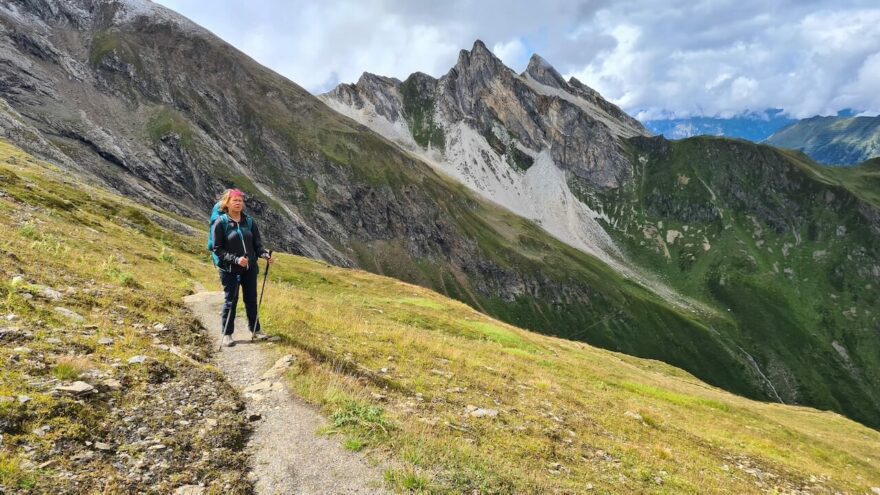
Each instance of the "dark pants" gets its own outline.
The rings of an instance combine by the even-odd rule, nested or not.
[[[225,294],[225,300],[221,315],[221,328],[226,324],[223,335],[232,335],[234,331],[234,323],[236,308],[238,300],[238,293],[242,294],[248,321],[248,327],[250,331],[259,330],[260,326],[257,320],[257,297],[258,267],[255,262],[248,270],[240,274],[219,270],[220,278]],[[228,315],[231,310],[231,316]]]

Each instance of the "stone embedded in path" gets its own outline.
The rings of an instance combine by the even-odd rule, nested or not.
[[[271,387],[271,382],[265,380],[249,386],[244,389],[244,393],[252,393],[269,390]]]
[[[293,355],[285,355],[278,359],[272,367],[264,373],[261,378],[265,380],[272,380],[280,378],[293,363],[294,359]]]
[[[91,385],[85,382],[81,381],[77,381],[69,385],[59,385],[55,387],[55,390],[60,392],[65,393],[71,394],[76,396],[89,394],[95,391],[95,388]]]

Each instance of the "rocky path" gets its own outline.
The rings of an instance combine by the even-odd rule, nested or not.
[[[253,420],[254,430],[247,447],[257,494],[364,494],[383,493],[381,468],[370,466],[362,455],[343,450],[337,439],[318,436],[315,432],[327,422],[316,410],[292,396],[281,378],[294,359],[290,356],[281,356],[275,344],[268,342],[251,343],[245,320],[236,318],[234,338],[238,344],[232,348],[225,347],[216,355],[216,363],[232,384],[244,397],[247,405],[244,413]],[[199,292],[183,300],[208,331],[215,347],[219,345],[220,335],[219,313],[223,298],[222,292]]]

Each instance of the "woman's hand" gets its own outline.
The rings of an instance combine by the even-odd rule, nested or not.
[[[268,264],[272,264],[274,261],[274,257],[271,256],[271,254],[267,254],[263,256],[266,260]]]
[[[238,260],[237,264],[242,267],[244,268],[248,268],[249,261],[247,257],[243,256],[238,259]]]

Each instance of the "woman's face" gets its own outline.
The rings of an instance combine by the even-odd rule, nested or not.
[[[239,196],[235,196],[230,199],[228,208],[231,212],[235,213],[239,213],[243,210],[244,206],[244,202],[243,197]]]

